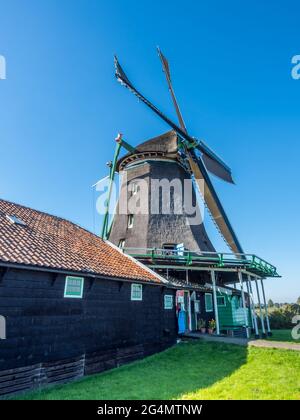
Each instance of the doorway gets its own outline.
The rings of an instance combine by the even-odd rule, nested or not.
[[[191,319],[194,318],[190,315],[192,314],[191,308],[192,306],[190,292],[185,290],[178,290],[176,294],[176,307],[179,308],[179,304],[181,309],[181,310],[185,312],[185,329],[187,333],[193,329],[193,324],[195,327],[195,322]]]

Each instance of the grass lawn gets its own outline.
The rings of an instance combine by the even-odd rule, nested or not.
[[[287,342],[300,343],[300,339],[296,340],[293,339],[291,335],[291,329],[287,330],[272,330],[273,335],[272,337],[268,337],[268,340],[277,341]]]
[[[85,378],[77,382],[25,395],[19,399],[94,399],[98,400],[131,399],[247,399],[300,399],[300,353],[295,351],[272,349],[250,348],[227,344],[197,341],[197,342],[182,343],[162,353],[117,369],[100,374]]]

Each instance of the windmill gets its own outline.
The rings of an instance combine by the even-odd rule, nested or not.
[[[218,335],[223,323],[219,321],[217,295],[221,290],[241,296],[244,315],[243,326],[249,338],[249,322],[244,283],[246,283],[248,294],[251,298],[251,313],[257,337],[258,333],[251,282],[256,282],[262,328],[265,333],[263,312],[257,282],[260,278],[265,308],[267,308],[262,280],[267,277],[279,277],[276,267],[254,255],[245,254],[233,229],[210,178],[209,172],[226,182],[234,184],[230,168],[203,141],[199,140],[189,134],[176,98],[172,83],[169,64],[159,48],[158,52],[163,68],[171,97],[178,119],[178,124],[164,114],[133,85],[125,73],[115,56],[116,79],[128,89],[170,127],[170,131],[133,147],[123,139],[121,133],[116,139],[117,144],[113,161],[110,165],[110,185],[108,194],[110,198],[115,173],[125,174],[126,181],[122,184],[116,212],[111,223],[109,223],[109,199],[104,217],[102,236],[121,248],[128,254],[161,273],[174,282],[179,281],[184,290],[184,296],[189,296],[187,302],[192,301],[193,293],[185,290],[191,283],[203,297],[211,280]],[[179,180],[182,185],[188,180],[193,181],[192,201],[196,203],[195,210],[197,214],[198,202],[195,185],[202,195],[203,200],[216,226],[232,253],[222,253],[216,252],[207,234],[203,222],[193,225],[186,223],[187,217],[186,206],[182,205],[182,214],[146,213],[138,214],[122,213],[120,209],[123,203],[128,203],[134,194],[134,186],[139,188],[137,183],[142,179],[149,187],[155,179],[160,182],[166,180]],[[147,193],[138,195],[149,202],[164,199],[164,193],[159,189],[148,188]],[[177,196],[174,191],[172,196],[166,195],[172,205],[176,204]],[[128,152],[124,157],[118,158],[122,147]],[[228,292],[227,284],[234,284],[234,288]],[[266,311],[268,333],[271,334],[268,318]],[[235,287],[236,281],[240,286],[240,292]]]
[[[243,250],[228,218],[215,189],[208,173],[209,172],[229,183],[234,183],[230,168],[202,141],[191,136],[188,132],[175,95],[171,79],[169,64],[162,52],[158,48],[158,53],[161,61],[177,116],[178,117],[179,125],[175,123],[165,115],[139,91],[133,85],[126,75],[116,56],[115,59],[116,79],[127,88],[141,101],[166,123],[176,135],[178,144],[177,152],[180,152],[180,157],[183,162],[183,167],[188,168],[196,184],[203,190],[202,185],[204,185],[204,190],[202,193],[204,201],[219,231],[234,254],[242,254]],[[142,144],[140,148],[136,147],[135,152],[146,152],[145,145],[152,143],[156,144],[160,143],[157,149],[161,149],[164,136],[160,136],[159,142],[157,138]],[[167,145],[166,146],[166,152],[170,152]],[[207,235],[203,230],[202,235]]]

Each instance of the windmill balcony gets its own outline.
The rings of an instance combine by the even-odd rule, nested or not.
[[[152,265],[158,268],[177,267],[188,267],[190,270],[203,268],[208,270],[211,269],[237,270],[244,270],[252,274],[262,278],[271,277],[280,277],[275,266],[272,265],[258,256],[251,254],[237,254],[229,253],[207,252],[196,252],[184,250],[163,249],[153,248],[124,248],[124,252],[133,257],[149,265]]]

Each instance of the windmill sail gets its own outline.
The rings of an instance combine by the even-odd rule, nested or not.
[[[181,113],[175,94],[172,84],[171,79],[169,64],[165,56],[164,56],[159,48],[156,49],[158,49],[158,53],[161,61],[162,62],[163,70],[165,74],[169,89],[175,109],[179,122],[180,126],[184,132],[188,133],[187,132],[186,126]]]
[[[205,165],[209,172],[220,178],[226,182],[233,183],[231,172],[230,168],[225,165],[220,159],[216,160],[216,154],[214,160],[209,154],[213,153],[204,142],[198,141],[199,145],[198,147],[202,152],[202,158]],[[176,112],[180,125],[180,126],[186,134],[187,131],[175,94],[172,84],[170,71],[170,67],[168,61],[161,51],[159,47],[157,49],[161,61],[168,85],[169,89]],[[207,153],[203,152],[207,149]]]
[[[172,128],[191,145],[197,144],[196,148],[197,147],[205,157],[210,158],[210,161],[206,159],[214,175],[218,176],[227,182],[234,183],[231,172],[230,168],[204,143],[202,141],[198,141],[189,135],[181,128],[166,116],[154,105],[147,99],[132,85],[118,61],[116,57],[115,58],[116,78],[120,83],[126,87],[145,104],[151,109]],[[212,166],[211,160],[214,164]]]
[[[145,104],[151,109],[162,119],[172,128],[179,134],[183,136],[185,135],[184,131],[180,128],[174,123],[166,116],[155,106],[138,91],[131,83],[127,77],[124,71],[120,65],[116,57],[115,58],[115,64],[116,72],[115,74],[117,79],[121,84],[127,88]]]
[[[224,210],[211,181],[207,173],[204,165],[201,159],[198,159],[194,153],[188,150],[187,155],[190,166],[195,177],[195,181],[198,183],[204,181],[204,196],[203,198],[211,214],[221,233],[228,245],[235,254],[242,254],[243,250],[237,238]],[[202,185],[199,185],[201,191]]]
[[[229,183],[234,183],[231,172],[230,170],[224,169],[224,166],[215,160],[205,153],[202,154],[202,159],[208,171],[219,178]]]

